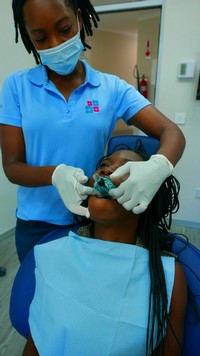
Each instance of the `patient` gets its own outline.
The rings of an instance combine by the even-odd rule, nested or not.
[[[23,355],[56,355],[60,356],[69,355],[93,355],[97,356],[120,355],[124,356],[165,355],[176,356],[181,355],[181,346],[183,338],[184,318],[187,300],[187,288],[184,274],[180,266],[170,252],[173,240],[167,231],[170,227],[172,215],[179,207],[178,198],[179,182],[171,175],[162,185],[145,212],[140,215],[135,215],[130,211],[126,211],[116,200],[110,199],[109,194],[102,197],[90,196],[88,202],[91,218],[90,225],[81,227],[77,234],[70,232],[68,236],[45,244],[36,246],[35,251],[36,268],[35,272],[36,280],[36,289],[34,298],[30,308],[29,320],[31,335],[26,344]],[[142,152],[135,152],[128,150],[118,150],[100,162],[96,173],[100,176],[109,178],[111,173],[128,161],[140,161],[144,160]],[[112,181],[117,187],[121,181]],[[94,179],[91,178],[89,184],[94,185]]]

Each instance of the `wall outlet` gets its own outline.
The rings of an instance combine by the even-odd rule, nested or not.
[[[174,121],[175,123],[180,125],[184,125],[186,120],[186,113],[176,112],[174,117]]]
[[[199,199],[200,199],[200,188],[196,188],[196,190],[195,197]]]

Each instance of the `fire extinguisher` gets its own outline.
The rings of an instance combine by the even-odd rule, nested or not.
[[[148,95],[148,84],[147,79],[143,73],[142,80],[140,82],[140,92],[146,99]]]

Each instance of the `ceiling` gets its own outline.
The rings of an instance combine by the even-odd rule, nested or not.
[[[112,12],[104,14],[99,14],[100,20],[98,26],[99,30],[112,32],[130,35],[137,36],[138,29],[138,25],[139,21],[150,18],[156,17],[160,17],[160,8],[151,8],[153,9],[132,10],[128,11]],[[95,0],[91,2],[95,6],[100,5],[108,5],[108,0]],[[114,0],[115,5],[124,1],[118,0]],[[139,0],[142,1],[144,0]]]

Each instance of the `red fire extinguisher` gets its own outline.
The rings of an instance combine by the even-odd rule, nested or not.
[[[147,79],[143,73],[142,80],[140,82],[140,92],[146,99],[148,95],[148,84]]]

